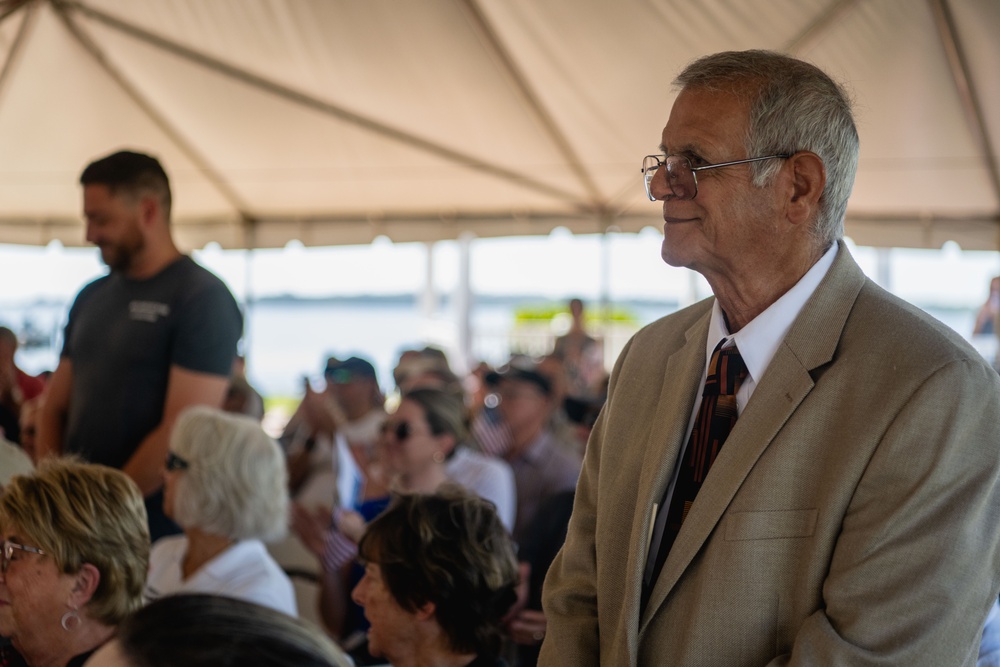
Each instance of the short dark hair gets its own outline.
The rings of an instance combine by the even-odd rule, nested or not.
[[[517,568],[512,540],[498,517],[494,505],[457,486],[444,486],[434,495],[398,495],[386,511],[370,523],[359,545],[359,553],[362,560],[379,566],[389,591],[400,607],[413,612],[429,602],[435,604],[435,618],[447,638],[450,648],[458,653],[497,654],[500,646],[499,625],[516,598]]]
[[[85,168],[80,177],[80,183],[84,186],[95,184],[106,185],[113,194],[125,193],[135,198],[144,193],[151,193],[159,197],[167,219],[169,219],[172,199],[168,176],[160,163],[156,158],[146,154],[130,151],[119,151],[92,162]]]
[[[165,667],[177,665],[192,667],[215,667],[219,665],[256,665],[260,667],[344,667],[352,663],[325,636],[299,620],[270,608],[233,598],[202,594],[181,594],[162,597],[136,612],[119,626],[117,636],[123,656],[137,667]]]

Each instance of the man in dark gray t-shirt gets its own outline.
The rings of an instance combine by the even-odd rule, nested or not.
[[[110,272],[82,289],[70,311],[61,358],[49,386],[39,425],[39,455],[73,453],[91,461],[122,469],[135,480],[146,497],[153,538],[177,531],[163,517],[161,492],[163,464],[173,421],[184,408],[198,404],[221,406],[242,328],[242,318],[233,296],[221,280],[178,251],[171,237],[169,222],[171,200],[168,179],[156,158],[124,150],[90,164],[81,177],[88,240],[98,246]]]

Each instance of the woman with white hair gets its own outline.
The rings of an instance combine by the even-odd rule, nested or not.
[[[281,538],[287,530],[287,475],[284,456],[279,447],[254,420],[203,406],[187,409],[177,420],[171,437],[164,483],[164,512],[185,530],[183,535],[163,538],[153,545],[146,591],[147,601],[172,593],[215,593],[264,605],[294,616],[297,612],[293,587],[287,576],[268,553],[263,542]]]

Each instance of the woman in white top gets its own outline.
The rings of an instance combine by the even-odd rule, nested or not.
[[[166,467],[164,491],[164,512],[185,530],[183,535],[163,538],[152,546],[146,592],[147,600],[178,592],[213,593],[246,600],[296,616],[295,592],[288,577],[266,551],[263,542],[281,538],[286,533],[288,508],[285,458],[279,447],[254,420],[207,407],[195,407],[184,412],[178,419],[171,437]]]

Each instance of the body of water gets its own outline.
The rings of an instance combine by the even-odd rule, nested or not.
[[[327,356],[365,356],[375,364],[381,385],[388,390],[392,385],[391,371],[402,349],[436,345],[455,355],[458,335],[453,314],[446,302],[435,316],[426,317],[414,297],[391,297],[308,300],[276,299],[254,303],[247,311],[245,346],[250,380],[266,396],[300,396],[304,375],[319,380]],[[523,349],[543,350],[557,331],[514,332],[517,308],[533,304],[552,303],[548,298],[496,297],[477,303],[472,312],[473,356],[498,365],[508,358],[513,344]],[[34,333],[34,345],[18,351],[18,364],[26,371],[34,374],[56,368],[63,327],[69,303],[0,303],[0,323],[22,333],[26,327]],[[636,326],[617,329],[610,336],[606,360],[609,366],[633,329],[675,310],[677,304],[640,301],[614,302],[634,315]],[[972,309],[924,308],[968,339],[976,315]],[[987,335],[971,341],[985,356],[992,357],[996,350],[996,338]]]

